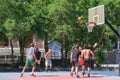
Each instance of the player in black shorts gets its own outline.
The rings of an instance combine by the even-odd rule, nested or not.
[[[82,75],[84,76],[85,71],[85,67],[89,68],[88,69],[88,77],[90,77],[91,64],[91,60],[94,60],[94,53],[91,51],[93,50],[91,50],[86,47],[82,50],[82,54],[81,55],[84,60],[84,65],[82,67]]]

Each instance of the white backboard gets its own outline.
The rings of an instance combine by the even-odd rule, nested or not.
[[[97,25],[104,24],[105,22],[104,8],[104,5],[101,5],[96,7],[90,8],[89,7],[88,14],[88,22],[96,22]]]

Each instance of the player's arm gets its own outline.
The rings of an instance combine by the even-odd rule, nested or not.
[[[44,57],[46,60],[47,58],[48,52],[47,52]]]
[[[26,59],[28,55],[28,50],[27,48],[25,55]]]
[[[72,58],[73,52],[71,52],[70,55],[70,62],[72,62]]]
[[[36,54],[35,56],[35,51],[34,49],[32,53],[35,60],[36,61],[37,61]]]
[[[92,50],[90,50],[90,52],[92,55],[92,59],[94,59],[94,54]]]
[[[79,57],[81,57],[81,51],[79,51]]]
[[[41,60],[41,51],[40,53],[40,62]]]
[[[84,57],[84,52],[82,50],[81,53],[80,57],[84,58],[82,57]]]
[[[25,55],[26,57],[27,59],[27,51]]]

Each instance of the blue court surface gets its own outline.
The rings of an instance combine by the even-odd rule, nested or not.
[[[119,72],[107,71],[99,71],[101,70],[97,71],[92,70],[91,73],[92,74],[96,74],[97,76],[97,74],[110,76],[119,76]]]

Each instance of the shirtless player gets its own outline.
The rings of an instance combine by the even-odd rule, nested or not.
[[[84,65],[82,65],[82,73],[83,77],[85,73],[84,70],[85,72],[85,67],[89,68],[88,69],[88,77],[90,77],[90,73],[91,65],[91,57],[93,61],[94,59],[94,53],[91,51],[93,50],[91,50],[86,47],[81,51],[82,54],[81,55],[84,60]],[[92,54],[92,58],[91,56]]]
[[[45,69],[48,73],[48,66],[51,70],[52,66],[52,59],[51,61],[52,57],[52,50],[50,49],[48,49],[48,51],[45,55]]]

